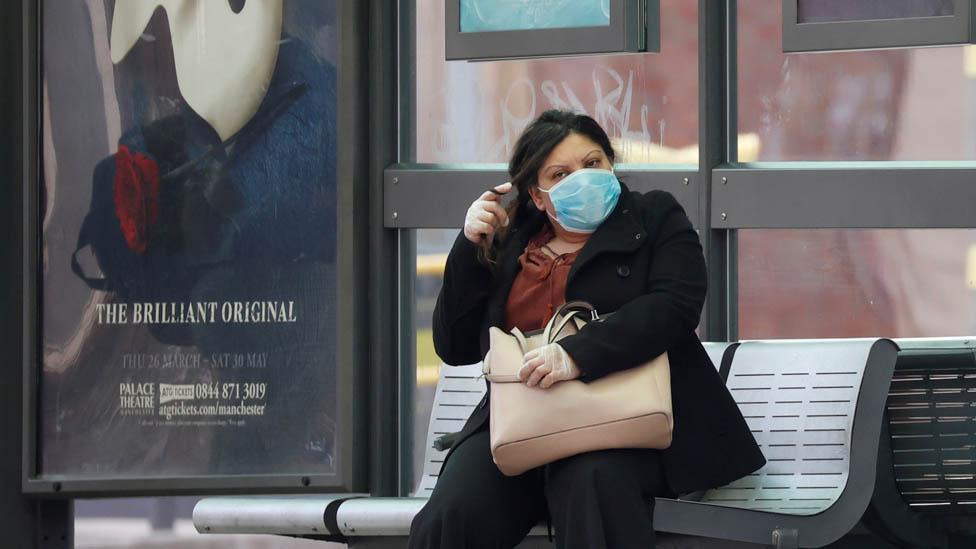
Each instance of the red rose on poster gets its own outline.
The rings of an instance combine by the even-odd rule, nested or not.
[[[116,157],[116,171],[113,188],[115,211],[128,247],[139,254],[145,252],[148,246],[149,228],[159,220],[159,167],[153,159],[141,153],[132,154],[126,146],[120,145]]]

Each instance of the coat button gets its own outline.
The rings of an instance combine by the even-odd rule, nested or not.
[[[639,240],[642,236],[642,234],[641,233],[637,233],[634,238]]]
[[[625,265],[619,265],[617,268],[617,274],[621,277],[628,277],[630,274],[630,270],[629,266]]]

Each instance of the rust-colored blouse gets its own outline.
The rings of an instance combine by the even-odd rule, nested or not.
[[[521,270],[515,279],[510,291],[506,306],[506,325],[509,330],[516,327],[525,332],[543,328],[552,316],[556,308],[564,303],[568,274],[579,251],[560,255],[553,252],[547,245],[556,235],[550,223],[545,223],[539,233],[531,239],[519,259]]]

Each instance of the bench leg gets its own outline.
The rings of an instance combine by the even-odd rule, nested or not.
[[[772,544],[778,549],[798,549],[798,529],[793,529],[777,528],[772,533]]]

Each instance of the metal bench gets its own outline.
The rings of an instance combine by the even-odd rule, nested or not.
[[[947,527],[961,531],[973,521],[957,520],[968,499],[958,488],[972,483],[943,487],[957,512],[940,515],[939,521],[928,518],[932,505],[919,514],[916,504],[904,510],[896,505],[911,480],[898,481],[880,459],[901,460],[903,440],[897,418],[891,418],[896,440],[894,452],[885,445],[885,404],[898,350],[894,342],[882,339],[748,341],[740,344],[706,344],[707,350],[729,387],[769,461],[763,469],[723,487],[705,492],[699,501],[656,499],[655,529],[672,534],[667,545],[681,546],[681,540],[709,538],[765,545],[817,547],[834,542],[853,530],[880,531],[891,540],[936,547],[945,546]],[[438,386],[427,438],[428,454],[414,497],[344,499],[350,496],[310,496],[302,498],[209,498],[200,502],[194,512],[194,523],[201,532],[228,533],[271,533],[345,541],[354,547],[402,547],[411,521],[433,488],[444,453],[432,449],[434,437],[458,430],[483,393],[478,365],[467,367],[446,367]],[[953,374],[933,372],[926,379],[939,382],[926,393],[940,399],[948,375],[970,388],[976,381],[957,371]],[[899,385],[893,384],[889,414],[906,392],[917,393],[916,385]],[[917,369],[907,357],[895,378],[918,381]],[[537,527],[521,547],[548,546],[542,529]],[[923,495],[931,501],[936,486],[928,482]],[[943,473],[942,482],[957,482],[956,473]],[[968,452],[972,452],[973,423],[969,422]],[[955,445],[948,456],[963,455]]]
[[[897,354],[896,344],[885,339],[846,339],[840,340],[746,341],[736,347],[726,382],[768,460],[764,468],[727,486],[709,490],[700,501],[657,500],[655,527],[662,531],[789,547],[820,547],[836,541],[855,528],[868,505],[873,489],[878,440],[887,392]]]
[[[896,544],[924,547],[976,547],[976,388],[976,338],[918,338],[895,340],[901,349],[896,365],[886,406],[886,420],[882,425],[877,464],[877,478],[871,504],[865,518],[875,532]]]

